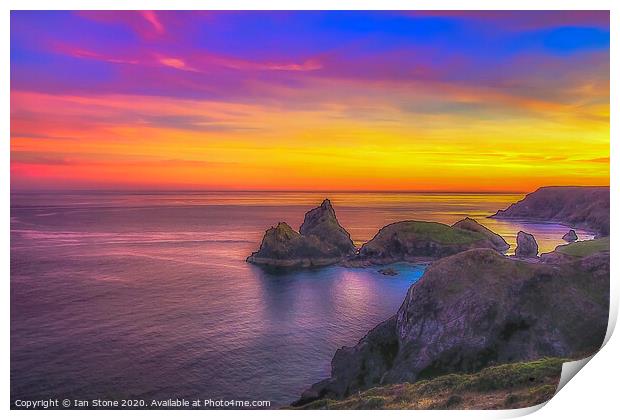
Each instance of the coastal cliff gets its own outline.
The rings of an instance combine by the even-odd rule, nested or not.
[[[435,409],[511,409],[529,407],[540,404],[548,400],[555,394],[561,375],[563,363],[570,360],[559,358],[544,358],[535,361],[510,363],[489,367],[472,374],[463,373],[442,375],[431,379],[418,381],[414,383],[402,383],[375,387],[352,395],[342,400],[324,398],[305,405],[299,409],[330,409],[334,410],[349,409],[420,409],[424,410]]]
[[[394,316],[373,329],[353,347],[343,347],[337,351],[332,361],[331,377],[314,385],[303,394],[295,405],[302,405],[324,398],[341,399],[359,391],[382,385],[413,382],[449,373],[478,371],[493,364],[533,360],[545,357],[573,357],[594,352],[601,344],[606,333],[609,299],[609,252],[600,246],[592,248],[587,241],[566,246],[582,247],[581,252],[574,249],[569,256],[565,251],[559,259],[549,258],[544,262],[533,262],[511,259],[489,249],[474,249],[441,259],[431,265],[422,278],[411,287],[400,309]]]
[[[511,205],[506,210],[501,210],[489,217],[500,219],[516,219],[562,223],[572,227],[576,227],[597,232],[601,236],[609,236],[610,214],[610,192],[609,187],[543,187],[529,194],[522,200]]]

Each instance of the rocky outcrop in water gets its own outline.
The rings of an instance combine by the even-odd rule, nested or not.
[[[471,218],[467,217],[459,221],[452,225],[452,227],[470,231],[480,233],[489,240],[493,244],[495,249],[501,252],[506,251],[511,247],[500,235],[495,233],[478,222]]]
[[[410,287],[406,298],[396,315],[371,330],[356,346],[339,348],[333,359],[331,377],[314,385],[304,393],[296,405],[300,405],[322,398],[343,398],[356,392],[379,385],[411,382],[453,372],[474,372],[492,364],[539,359],[546,356],[565,357],[582,356],[597,350],[602,343],[606,332],[609,302],[609,251],[585,252],[594,248],[580,246],[581,255],[565,259],[545,263],[511,259],[489,249],[474,249],[435,261],[418,282]]]
[[[562,239],[567,242],[575,242],[578,238],[575,231],[572,229],[571,229],[564,235],[563,235]]]
[[[533,235],[522,231],[519,231],[517,235],[517,246],[515,250],[515,256],[522,258],[530,258],[538,256],[538,245]]]
[[[506,210],[500,210],[491,217],[501,219],[513,219],[554,222],[595,231],[602,236],[609,236],[610,216],[610,192],[609,187],[543,187],[527,195],[524,199],[511,205]]]
[[[324,244],[326,244],[332,249],[329,251],[338,256],[346,257],[354,254],[356,250],[348,232],[339,224],[334,210],[329,199],[325,199],[319,207],[313,209],[306,213],[304,220],[299,230],[300,234],[305,237],[316,237]]]
[[[338,223],[335,212],[329,200],[325,199],[320,206],[309,211],[306,215],[299,233],[293,230],[288,224],[281,222],[276,226],[267,230],[261,243],[259,250],[247,258],[248,262],[256,264],[279,267],[302,267],[323,266],[337,263],[355,254],[356,250],[347,231]]]
[[[388,276],[395,276],[399,275],[398,271],[394,270],[396,269],[390,268],[389,267],[387,268],[379,269],[378,272],[383,275]]]
[[[486,233],[470,229],[462,229],[435,222],[405,221],[391,224],[384,227],[377,233],[373,239],[362,246],[357,257],[349,263],[374,264],[387,264],[400,261],[416,262],[433,260],[458,253],[472,248],[487,248],[505,251],[504,244],[498,244],[497,240]]]

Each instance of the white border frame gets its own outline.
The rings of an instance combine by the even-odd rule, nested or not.
[[[2,372],[0,392],[6,411],[10,406],[10,280],[10,106],[10,10],[46,10],[51,8],[65,10],[111,9],[124,10],[138,9],[235,10],[367,10],[572,10],[611,10],[611,115],[617,115],[618,93],[614,75],[618,74],[618,30],[620,9],[619,2],[595,0],[586,1],[566,0],[561,2],[545,0],[504,0],[500,2],[485,0],[423,0],[419,1],[377,0],[303,0],[299,1],[265,0],[261,1],[237,0],[200,1],[196,0],[106,0],[57,0],[52,2],[41,0],[7,0],[2,3],[3,12],[1,16],[3,64],[0,68],[2,79],[2,130],[3,136],[0,171],[1,200],[0,219],[3,234],[0,238],[3,300],[5,307],[2,313]],[[618,271],[614,261],[618,254],[612,239],[611,298],[610,323],[606,345],[592,360],[576,380],[572,381],[547,404],[545,408],[533,415],[538,418],[557,417],[582,420],[585,415],[591,418],[611,418],[610,413],[617,412],[617,378],[620,364],[615,355],[620,353],[620,343],[617,338],[609,340],[617,319],[618,307]],[[389,411],[389,417],[415,418],[503,418],[520,416],[538,410],[540,406],[526,409],[497,411]],[[94,418],[149,416],[156,419],[163,419],[171,415],[195,418],[211,417],[232,418],[241,414],[235,411],[178,411],[171,413],[164,411],[133,411],[113,412],[101,411],[89,411],[88,416]],[[10,415],[16,418],[31,418],[41,416],[52,418],[82,418],[85,413],[76,411],[23,411],[11,410]],[[252,416],[263,419],[293,415],[300,418],[309,418],[317,415],[316,411],[298,412],[266,410],[247,413]],[[611,153],[611,214],[618,215],[617,195],[613,188],[618,184],[617,165],[617,153]],[[343,416],[367,419],[377,415],[378,411],[349,411],[345,412],[321,412],[322,416],[334,418]],[[617,124],[610,124],[610,149],[614,149],[612,139],[618,137]],[[620,230],[612,217],[611,238],[617,238]]]

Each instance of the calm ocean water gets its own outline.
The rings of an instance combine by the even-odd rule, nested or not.
[[[567,230],[565,226],[498,221],[485,218],[523,195],[496,194],[284,193],[13,193],[11,206],[11,399],[68,398],[134,398],[157,399],[178,398],[271,400],[274,407],[292,402],[309,385],[328,376],[331,358],[338,347],[355,344],[371,328],[397,311],[409,286],[420,278],[425,267],[398,264],[399,277],[382,276],[374,269],[327,268],[276,274],[245,263],[244,258],[257,248],[264,230],[282,220],[298,228],[306,211],[328,197],[332,200],[339,219],[358,245],[370,239],[380,227],[395,221],[413,219],[452,223],[466,216],[475,218],[513,243],[519,229],[535,234],[543,253],[553,249]],[[586,232],[576,231],[582,239],[592,238]]]

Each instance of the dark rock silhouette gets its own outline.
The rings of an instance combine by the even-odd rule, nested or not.
[[[515,252],[515,256],[522,258],[529,258],[536,257],[538,253],[538,245],[533,235],[522,231],[519,231],[517,235],[517,246]]]
[[[561,238],[567,242],[573,242],[577,240],[578,238],[575,231],[572,229],[571,229]]]
[[[384,269],[379,269],[378,272],[384,275],[389,276],[395,276],[399,274],[398,271],[395,270],[391,268],[382,268]]]
[[[517,219],[556,222],[595,231],[601,236],[609,236],[610,216],[610,187],[543,187],[529,194],[522,200],[511,205],[506,210],[500,210],[491,217],[501,219]]]
[[[507,250],[511,247],[500,235],[495,233],[478,222],[471,218],[467,217],[459,221],[452,225],[452,227],[480,233],[488,239],[493,243],[495,249],[502,252]]]
[[[320,206],[307,212],[299,233],[295,231],[287,224],[282,222],[266,231],[259,249],[247,258],[248,262],[256,264],[283,267],[301,267],[322,266],[337,263],[354,254],[356,250],[347,232],[338,222],[330,201],[326,199]]]
[[[302,405],[320,398],[338,399],[378,385],[413,382],[447,373],[477,371],[492,364],[539,359],[545,357],[580,357],[598,350],[606,334],[609,302],[609,252],[596,252],[555,263],[545,263],[511,259],[489,249],[474,249],[441,259],[432,264],[421,279],[411,287],[397,314],[373,329],[353,347],[343,347],[337,351],[332,361],[331,377],[311,386],[294,405]]]

